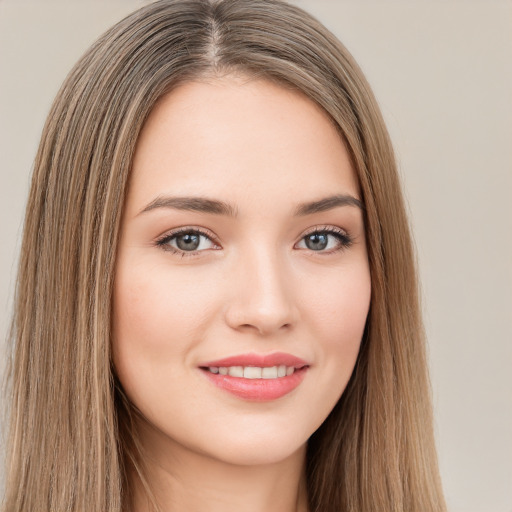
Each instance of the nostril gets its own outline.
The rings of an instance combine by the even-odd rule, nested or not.
[[[292,323],[285,323],[281,325],[279,323],[265,322],[260,321],[253,324],[247,323],[238,326],[233,326],[236,330],[245,331],[257,331],[261,335],[266,335],[274,333],[283,329],[288,330],[292,327]]]
[[[287,293],[285,289],[281,288],[277,289],[276,280],[272,280],[272,287],[269,283],[270,279],[268,273],[265,278],[254,286],[242,286],[233,288],[231,299],[225,306],[225,320],[228,325],[235,330],[247,332],[253,331],[265,335],[291,329],[298,319],[298,310],[296,302],[291,293]]]

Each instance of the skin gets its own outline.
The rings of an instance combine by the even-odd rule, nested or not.
[[[158,103],[145,125],[137,145],[123,219],[114,290],[113,354],[115,369],[127,395],[139,412],[138,428],[156,498],[164,511],[281,512],[307,510],[304,473],[305,443],[331,411],[344,390],[355,364],[369,308],[371,288],[362,210],[355,204],[338,206],[319,212],[296,216],[297,205],[339,195],[360,198],[357,179],[344,144],[325,113],[305,96],[266,81],[234,76],[181,84]],[[309,365],[304,379],[294,391],[276,400],[259,402],[242,399],[214,386],[199,367],[203,362],[250,352],[261,354],[284,351],[306,360]],[[237,216],[161,207],[146,208],[163,196],[205,197],[230,204]],[[179,254],[173,230],[184,227],[206,231],[198,250]],[[334,234],[324,234],[325,248],[305,243],[313,230],[335,230],[351,240],[346,248]],[[138,483],[133,481],[136,511],[149,510]]]

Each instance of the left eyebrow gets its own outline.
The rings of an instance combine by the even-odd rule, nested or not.
[[[352,206],[364,210],[364,206],[362,202],[354,196],[348,195],[335,195],[319,200],[300,204],[296,209],[295,214],[297,216],[303,216],[326,211],[339,207],[346,206]]]
[[[188,211],[195,211],[209,214],[224,215],[233,217],[237,217],[237,210],[229,204],[218,200],[201,197],[177,197],[159,196],[145,207],[138,215],[159,208],[169,208]]]

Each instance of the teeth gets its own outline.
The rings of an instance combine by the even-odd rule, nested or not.
[[[295,372],[295,367],[288,367],[284,365],[268,367],[258,367],[250,366],[244,367],[240,366],[226,367],[209,367],[208,369],[211,373],[223,375],[228,375],[234,377],[242,377],[248,379],[274,379],[291,375]]]
[[[268,367],[262,368],[261,374],[262,378],[269,379],[274,379],[278,377],[278,371],[276,366],[272,367]]]
[[[228,368],[228,375],[232,376],[233,377],[243,377],[244,375],[244,368],[241,366],[234,366]]]
[[[245,367],[243,370],[243,376],[244,378],[253,379],[258,379],[262,378],[262,368],[258,367]]]

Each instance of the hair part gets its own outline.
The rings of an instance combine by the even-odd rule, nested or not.
[[[49,113],[36,158],[24,229],[13,321],[12,401],[5,511],[124,511],[130,503],[128,468],[135,469],[149,494],[130,405],[115,377],[110,354],[112,295],[119,229],[132,160],[140,130],[158,100],[183,82],[233,74],[272,81],[301,92],[325,110],[338,129],[350,153],[365,206],[365,224],[372,285],[371,307],[356,368],[342,397],[322,426],[310,438],[307,455],[307,484],[311,512],[445,511],[436,458],[423,328],[420,315],[414,254],[392,148],[380,111],[364,75],[343,45],[315,19],[295,6],[276,0],[161,0],[140,9],[108,30],[83,56],[66,79]]]

